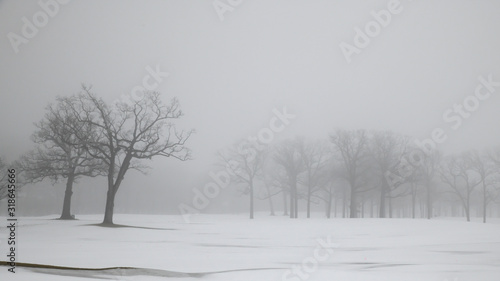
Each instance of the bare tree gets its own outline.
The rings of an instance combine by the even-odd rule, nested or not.
[[[337,211],[337,203],[338,199],[337,196],[344,193],[343,189],[345,182],[340,173],[342,169],[339,167],[339,163],[335,161],[334,157],[330,154],[327,160],[326,167],[321,173],[320,178],[324,182],[320,185],[324,195],[319,198],[325,201],[325,213],[327,218],[331,218],[332,208],[333,206],[333,212],[336,217]],[[346,203],[344,200],[344,210]]]
[[[281,190],[275,191],[275,186],[273,186],[269,181],[263,180],[264,188],[265,189],[261,189],[261,194],[259,197],[259,199],[263,200],[267,199],[269,204],[270,216],[275,216],[275,211],[274,204],[272,199],[274,195],[281,193]]]
[[[287,197],[288,187],[285,180],[286,176],[279,168],[275,162],[272,154],[273,150],[272,149],[268,149],[264,152],[262,172],[260,175],[260,177],[264,185],[263,193],[260,197],[261,201],[266,199],[269,201],[270,213],[271,217],[275,215],[274,203],[273,202],[273,197],[281,193],[283,196],[284,215],[288,216],[287,201]]]
[[[391,200],[390,193],[391,193],[391,189],[396,187],[390,185],[387,180],[386,174],[391,168],[394,165],[405,155],[408,142],[407,138],[400,137],[391,132],[385,131],[380,132],[375,132],[370,139],[370,154],[374,161],[377,173],[380,180],[379,187],[380,191],[379,210],[379,218],[386,218],[386,200],[389,196],[389,200]]]
[[[409,184],[409,193],[411,197],[411,215],[414,220],[416,217],[416,205],[420,187],[420,178],[418,174],[414,173],[413,174],[409,176],[408,180]]]
[[[277,164],[274,160],[274,153],[271,157],[267,158],[264,170],[263,177],[265,184],[269,189],[268,193],[271,197],[280,193],[282,194],[283,206],[283,216],[289,216],[288,207],[288,198],[290,194],[290,188],[288,182],[287,175],[280,165]]]
[[[425,197],[426,215],[427,219],[431,219],[433,216],[433,207],[435,192],[435,180],[437,175],[438,177],[439,168],[441,161],[441,155],[438,150],[434,150],[425,154],[421,154],[421,158],[418,166],[416,170],[424,186],[425,190]]]
[[[483,194],[482,203],[483,223],[486,223],[487,211],[487,207],[490,202],[494,200],[494,195],[493,191],[487,189],[495,184],[496,180],[495,175],[499,172],[494,165],[495,164],[490,162],[486,156],[487,155],[482,155],[476,151],[472,151],[466,154],[466,156],[471,164],[470,169],[476,172],[479,177],[482,187],[482,196]]]
[[[302,139],[296,139],[294,140],[288,140],[282,143],[276,147],[276,152],[274,156],[274,160],[281,168],[284,172],[286,176],[286,182],[289,188],[290,202],[290,218],[298,218],[298,198],[299,200],[298,183],[299,176],[303,171],[304,167],[303,162],[301,155],[302,147],[304,144]]]
[[[491,181],[493,189],[491,193],[492,193],[492,195],[490,199],[491,201],[495,201],[496,203],[500,203],[500,202],[496,200],[500,197],[500,149],[496,148],[498,149],[492,149],[487,151],[486,153],[486,157],[490,162],[493,166],[494,168],[497,172],[493,175],[493,179]]]
[[[91,88],[83,86],[83,93],[65,100],[66,104],[79,123],[88,124],[92,129],[93,133],[91,138],[87,140],[85,136],[81,136],[77,127],[73,127],[73,131],[81,140],[85,140],[85,147],[88,153],[93,157],[100,160],[105,164],[107,169],[106,173],[108,189],[103,224],[113,224],[113,218],[115,197],[128,170],[132,168],[143,172],[144,166],[140,164],[141,160],[151,159],[157,156],[172,157],[182,161],[190,159],[190,150],[184,145],[191,135],[193,131],[177,131],[172,121],[183,116],[178,100],[174,98],[168,104],[164,104],[158,92],[145,92],[143,98],[134,100],[130,103],[120,102],[110,106],[91,92]]]
[[[498,168],[500,168],[500,149],[496,149],[494,150],[488,150],[486,153],[488,159]]]
[[[19,191],[26,183],[26,181],[24,178],[24,171],[20,165],[19,161],[14,161],[10,163],[6,163],[0,156],[0,202],[4,199],[11,199],[11,196],[13,196],[9,190],[13,190],[15,192]],[[15,188],[8,188],[13,185]]]
[[[471,174],[471,170],[472,164],[468,155],[463,154],[458,158],[453,156],[446,159],[442,165],[440,171],[441,180],[451,188],[456,196],[458,196],[466,214],[466,220],[470,222],[471,195],[475,187],[480,183],[480,179]]]
[[[7,197],[8,193],[8,180],[7,182],[8,176],[8,169],[6,164],[0,156],[0,200],[1,200]]]
[[[327,162],[327,151],[326,147],[323,143],[319,142],[314,143],[308,142],[303,145],[299,147],[303,165],[304,171],[302,179],[299,179],[302,184],[306,186],[307,189],[306,194],[307,214],[307,218],[310,218],[311,199],[315,192],[321,189],[321,187],[327,183],[325,170]]]
[[[350,188],[350,218],[356,218],[358,213],[357,206],[358,206],[357,197],[358,190],[361,186],[359,182],[363,173],[362,169],[363,163],[366,159],[367,155],[367,144],[368,138],[365,130],[350,131],[346,130],[338,130],[330,136],[330,140],[338,151],[341,158],[341,162],[345,171],[345,178],[349,184]]]
[[[223,152],[219,152],[219,157],[225,166],[231,170],[231,176],[234,181],[243,185],[244,189],[243,193],[249,195],[249,215],[250,219],[254,219],[254,209],[255,187],[258,176],[261,174],[264,161],[264,156],[265,154],[258,145],[250,143],[239,142],[239,143]]]
[[[75,219],[71,212],[71,200],[73,192],[73,185],[80,177],[85,176],[95,177],[102,174],[105,170],[103,163],[98,159],[94,159],[86,150],[84,146],[94,132],[92,132],[92,127],[85,123],[78,122],[67,105],[61,97],[56,105],[49,105],[43,120],[35,124],[37,131],[32,135],[32,139],[37,145],[36,149],[23,156],[21,163],[26,173],[26,179],[32,183],[41,181],[47,178],[51,179],[54,183],[63,178],[66,179],[66,186],[62,211],[60,218],[64,220]],[[71,130],[78,130],[79,137]]]

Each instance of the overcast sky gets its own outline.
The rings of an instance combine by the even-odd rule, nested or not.
[[[390,1],[351,1],[247,0],[225,13],[221,22],[212,0],[198,1],[89,1],[74,0],[59,7],[59,11],[25,44],[19,45],[17,54],[7,35],[12,32],[22,37],[23,16],[33,23],[33,15],[42,10],[37,1],[3,0],[0,4],[0,155],[12,160],[31,147],[30,136],[34,128],[32,124],[42,118],[45,106],[57,96],[69,95],[79,91],[81,83],[92,85],[95,92],[110,102],[128,94],[148,75],[147,67],[170,73],[157,87],[166,99],[178,97],[185,115],[179,126],[186,129],[194,128],[197,132],[190,141],[195,160],[181,164],[172,160],[154,161],[155,170],[185,169],[187,174],[198,175],[214,160],[214,152],[241,138],[253,135],[268,125],[274,108],[280,110],[284,107],[297,116],[278,138],[296,135],[326,137],[334,128],[355,128],[392,130],[422,139],[428,138],[435,127],[442,127],[449,138],[441,147],[451,151],[492,146],[500,143],[500,89],[489,98],[480,102],[478,109],[455,131],[442,119],[444,113],[473,93],[479,84],[478,77],[492,75],[494,81],[500,81],[500,1],[400,1],[398,14],[393,14],[389,23],[348,63],[339,45],[343,42],[354,45],[355,27],[363,28],[374,18],[370,12],[386,9]],[[177,175],[155,172],[150,178],[171,180]],[[188,183],[184,176],[175,179],[181,185]]]

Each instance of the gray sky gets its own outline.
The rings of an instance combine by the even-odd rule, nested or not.
[[[374,18],[369,12],[385,9],[390,1],[349,1],[247,0],[219,19],[211,1],[84,1],[74,0],[64,5],[27,44],[21,44],[16,55],[7,36],[11,32],[21,35],[24,16],[31,21],[34,14],[42,10],[37,1],[3,0],[0,4],[0,154],[12,160],[31,147],[29,138],[34,128],[32,124],[43,116],[45,106],[58,95],[67,95],[79,92],[81,83],[92,84],[96,93],[111,101],[129,94],[135,86],[141,85],[149,66],[171,74],[156,88],[167,98],[178,96],[185,115],[180,126],[198,130],[189,143],[196,160],[181,164],[172,160],[161,159],[154,162],[155,171],[147,180],[174,182],[179,185],[193,185],[192,175],[198,180],[206,175],[207,165],[214,160],[214,152],[243,137],[254,135],[268,124],[273,108],[281,110],[284,106],[297,116],[279,137],[297,135],[324,137],[335,128],[387,129],[421,138],[428,138],[434,128],[442,126],[449,138],[443,146],[449,151],[490,146],[499,144],[500,89],[488,99],[481,102],[478,109],[455,131],[442,118],[443,113],[474,93],[479,76],[493,75],[493,81],[500,81],[500,1],[401,1],[402,12],[392,15],[391,21],[359,54],[353,55],[351,64],[347,62],[339,46],[342,41],[353,45],[356,27],[362,28]]]

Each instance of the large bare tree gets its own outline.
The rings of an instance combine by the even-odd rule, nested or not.
[[[145,92],[143,98],[133,100],[129,103],[121,102],[109,105],[92,93],[91,88],[84,86],[82,93],[65,100],[78,122],[91,126],[94,133],[90,139],[77,135],[86,142],[85,148],[91,156],[102,161],[107,167],[106,175],[108,187],[103,225],[113,224],[113,218],[115,197],[129,168],[141,170],[145,167],[139,161],[150,159],[157,156],[172,157],[182,161],[190,159],[190,150],[184,145],[191,135],[193,131],[178,131],[172,122],[183,115],[178,100],[174,98],[167,105],[162,101],[161,96],[158,92]],[[77,126],[72,132],[79,132]]]
[[[73,185],[80,177],[87,176],[94,177],[101,174],[105,171],[103,163],[98,159],[93,158],[85,149],[85,144],[93,133],[92,128],[89,124],[79,122],[72,113],[64,98],[59,98],[57,104],[50,104],[47,108],[47,112],[42,120],[35,124],[37,130],[32,136],[32,140],[36,143],[37,147],[22,157],[21,164],[26,173],[26,180],[32,183],[41,181],[47,178],[51,179],[53,182],[57,182],[61,179],[66,179],[66,185],[62,211],[60,218],[65,220],[74,219],[74,217],[71,213],[71,200],[73,192]],[[76,130],[78,130],[79,137],[76,136]]]

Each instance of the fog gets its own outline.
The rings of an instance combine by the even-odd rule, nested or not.
[[[193,188],[201,188],[211,180],[209,173],[219,171],[217,153],[242,139],[257,135],[262,128],[267,128],[276,111],[295,115],[283,130],[274,134],[271,145],[296,136],[326,141],[335,129],[387,130],[421,140],[430,138],[434,128],[442,128],[448,138],[438,148],[445,153],[498,147],[500,136],[498,128],[500,98],[498,89],[465,118],[453,113],[456,121],[445,120],[442,115],[474,93],[481,81],[479,77],[500,81],[500,32],[499,1],[400,1],[399,13],[391,15],[390,21],[366,46],[346,59],[340,43],[354,44],[357,27],[362,29],[374,18],[370,12],[386,9],[389,1],[269,1],[265,0],[245,1],[222,14],[222,21],[211,1],[72,1],[60,5],[60,10],[26,42],[14,47],[8,33],[23,34],[24,17],[30,20],[41,8],[36,1],[2,0],[0,6],[0,156],[10,162],[15,160],[34,146],[30,138],[35,130],[33,123],[43,119],[46,106],[58,96],[68,96],[81,92],[81,84],[91,85],[94,93],[110,103],[128,96],[154,70],[161,73],[155,90],[161,93],[164,101],[177,96],[184,115],[176,124],[177,128],[196,131],[185,145],[192,150],[193,159],[185,162],[160,157],[143,162],[151,167],[147,175],[132,171],[126,175],[117,197],[116,212],[179,214],[178,204],[192,201]],[[25,214],[59,214],[65,184],[47,181],[25,186]],[[75,184],[74,209],[76,213],[101,213],[104,207],[106,188],[105,177],[92,179],[83,178]],[[206,212],[247,212],[246,199],[236,188],[227,188],[211,202]],[[256,210],[267,210],[267,201],[256,200]]]

